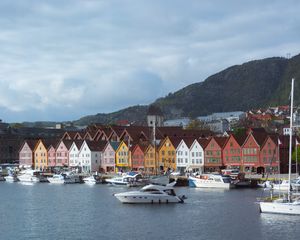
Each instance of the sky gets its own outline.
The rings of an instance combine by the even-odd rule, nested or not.
[[[149,104],[156,100],[195,82],[201,82],[211,75],[232,66],[253,60],[276,56],[283,57],[293,56],[300,53],[300,0],[253,0],[249,1],[235,0],[106,0],[0,0],[0,119],[6,122],[41,121],[71,121],[87,115],[113,112],[129,106]]]

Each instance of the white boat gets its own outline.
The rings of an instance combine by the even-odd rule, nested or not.
[[[47,177],[47,180],[50,182],[48,183],[57,184],[64,184],[65,182],[64,176],[61,174],[55,174],[51,177]]]
[[[142,175],[139,173],[134,173],[130,172],[130,173],[125,174],[122,176],[115,177],[110,179],[108,179],[104,180],[108,183],[115,185],[131,186],[132,185],[136,184],[136,187],[140,181],[141,184],[142,182]]]
[[[292,137],[293,127],[292,123],[293,115],[293,105],[294,83],[294,79],[292,79],[291,94],[290,120],[290,128],[289,149],[289,171],[288,184],[287,195],[277,199],[273,199],[271,195],[270,201],[269,199],[262,201],[259,202],[260,208],[260,212],[265,213],[287,214],[289,214],[300,215],[300,201],[299,197],[296,198],[292,196],[291,187],[291,170],[292,148]]]
[[[58,174],[54,174],[53,177],[49,177],[47,178],[50,183],[57,184],[71,184],[80,183],[80,179],[78,175],[72,172],[63,172],[65,173]]]
[[[4,177],[6,182],[17,182],[18,180],[17,176],[15,175],[9,175]]]
[[[37,178],[38,171],[29,169],[28,169],[24,171],[19,175],[16,177],[18,178],[20,182],[26,182],[35,183],[40,181],[38,177]]]
[[[171,183],[173,184],[169,184],[165,186],[159,185],[154,185],[152,184],[145,186],[138,191],[133,191],[114,194],[114,195],[117,199],[123,203],[183,203],[185,198],[184,196],[180,197],[176,195],[174,189],[173,185],[174,186],[176,182]]]
[[[18,180],[18,179],[15,172],[11,170],[8,170],[8,176],[5,176],[4,178],[6,182],[17,182]]]
[[[101,183],[100,179],[96,176],[92,175],[91,176],[83,178],[84,183],[91,185],[97,184]]]
[[[219,175],[215,174],[211,174],[209,175],[200,175],[193,177],[194,176],[189,176],[189,185],[193,187],[202,188],[216,188],[229,189],[234,188],[234,184],[232,182],[231,178],[227,176]]]

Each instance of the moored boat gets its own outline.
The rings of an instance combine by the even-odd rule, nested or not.
[[[235,187],[230,177],[216,174],[210,174],[208,175],[200,175],[193,177],[194,176],[189,176],[189,185],[193,187],[204,188],[215,188],[230,189]]]
[[[91,185],[97,184],[101,183],[100,178],[98,176],[92,175],[91,176],[83,178],[84,183]]]
[[[115,177],[110,179],[106,179],[105,181],[110,184],[116,185],[131,186],[141,186],[141,185],[143,182],[143,178],[141,174],[140,173],[130,172],[125,174],[124,175]]]
[[[20,182],[26,182],[35,183],[40,181],[41,180],[37,177],[38,171],[29,169],[27,169],[22,172],[16,177],[18,178]]]
[[[159,185],[152,185],[154,184],[147,185],[142,188],[138,191],[133,191],[114,194],[114,195],[117,199],[123,203],[160,203],[183,203],[185,198],[185,196],[180,196],[182,197],[177,196],[174,190],[174,183],[165,186]]]
[[[291,90],[291,96],[290,117],[289,140],[289,171],[288,182],[284,185],[287,185],[287,193],[281,197],[274,199],[272,195],[271,194],[271,198],[259,202],[260,208],[260,213],[264,213],[287,214],[300,215],[300,198],[297,196],[293,196],[292,189],[291,173],[292,157],[292,147],[293,125],[293,106],[294,84],[294,79],[292,79]],[[271,193],[272,194],[272,190]]]

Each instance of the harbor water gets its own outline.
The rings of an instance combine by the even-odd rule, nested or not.
[[[125,187],[117,187],[105,185],[88,186],[84,184],[68,185],[53,185],[45,183],[39,183],[32,185],[24,185],[20,183],[10,183],[0,182],[0,194],[1,198],[0,215],[0,240],[19,239],[42,239],[46,240],[61,239],[135,239],[139,240],[146,239],[187,239],[191,240],[208,239],[221,240],[248,239],[254,240],[263,239],[298,239],[300,235],[300,217],[259,213],[259,209],[255,199],[262,196],[262,190],[258,189],[209,190],[184,187],[176,188],[177,195],[185,194],[188,198],[184,204],[135,204],[122,204],[112,195],[116,193],[131,190]]]

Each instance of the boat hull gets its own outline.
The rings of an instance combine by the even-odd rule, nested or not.
[[[165,195],[161,196],[157,195],[158,196],[148,195],[142,195],[144,196],[137,194],[128,194],[121,193],[113,195],[117,198],[117,199],[123,203],[136,204],[152,204],[156,203],[160,204],[171,203],[181,203],[184,201],[183,200],[176,196],[169,196]]]
[[[59,179],[51,178],[52,177],[46,179],[50,182],[48,183],[55,184],[64,184],[64,182],[65,184],[64,179]]]
[[[190,176],[189,181],[191,181],[190,186],[194,186],[198,188],[217,188],[226,189],[230,189],[235,187],[234,184],[231,183],[217,182],[213,180],[200,179],[196,178],[191,178]]]
[[[32,176],[33,177],[23,176],[18,176],[19,181],[22,182],[26,182],[35,183],[39,182],[39,178]]]
[[[8,182],[17,182],[18,180],[18,178],[13,176],[8,176],[4,177],[5,181]]]
[[[260,211],[263,213],[268,213],[285,214],[296,215],[300,215],[300,203],[278,202],[260,202]]]

